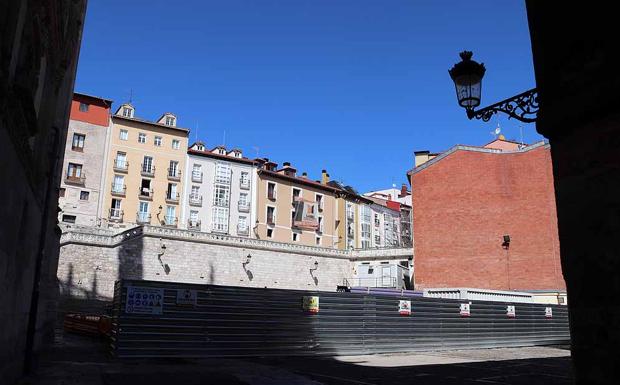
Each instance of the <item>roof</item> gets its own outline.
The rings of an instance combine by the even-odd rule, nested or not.
[[[121,116],[122,115],[112,115],[113,120],[114,119],[119,119],[128,121],[132,121],[136,122],[150,125],[158,127],[181,131],[187,133],[191,132],[189,128],[184,128],[176,126],[171,126],[155,122],[149,121],[144,119],[138,118],[133,117],[133,118]]]
[[[92,95],[78,92],[74,92],[74,95],[83,96],[81,97],[86,97],[103,101],[110,104],[110,106],[113,102],[113,100],[104,98],[97,96]]]
[[[190,146],[187,151],[188,155],[194,155],[233,162],[241,163],[251,165],[257,164],[254,160],[247,158],[243,157],[243,158],[232,157],[227,155],[223,155],[211,152],[213,150],[205,150],[201,151],[192,149],[194,145],[202,142],[196,142]]]
[[[262,175],[269,177],[286,180],[295,183],[302,184],[319,189],[322,189],[329,192],[336,193],[340,191],[340,189],[327,185],[313,181],[311,179],[300,177],[294,176],[290,176],[273,171],[259,169],[258,172],[259,176]]]

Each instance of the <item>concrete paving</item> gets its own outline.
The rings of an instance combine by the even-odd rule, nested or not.
[[[528,384],[572,384],[570,352],[566,347],[535,347],[492,349],[479,349],[417,353],[330,357],[265,357],[241,359],[210,359],[190,360],[182,359],[120,360],[109,357],[105,343],[96,339],[60,333],[53,349],[41,357],[37,373],[23,380],[21,385],[143,385],[206,385],[210,384],[287,385],[350,384],[366,385],[399,384]]]

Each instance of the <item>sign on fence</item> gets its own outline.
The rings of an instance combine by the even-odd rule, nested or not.
[[[399,303],[399,314],[402,315],[407,315],[407,316],[411,314],[411,301],[409,300],[400,300]]]
[[[149,314],[162,315],[163,310],[164,289],[160,288],[133,286],[127,286],[127,295],[126,300],[125,313],[140,314]]]
[[[510,318],[515,318],[516,316],[516,310],[514,305],[508,305],[507,308],[507,316]]]
[[[463,317],[468,317],[471,315],[470,312],[470,304],[468,303],[463,303],[461,304],[460,305],[460,316]]]
[[[177,294],[176,303],[179,305],[192,306],[196,306],[197,304],[197,292],[196,290],[184,289],[177,289]]]
[[[317,296],[303,296],[303,300],[302,305],[304,310],[311,313],[318,313],[319,311],[319,297]]]

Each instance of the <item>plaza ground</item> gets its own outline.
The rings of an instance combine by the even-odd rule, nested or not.
[[[279,384],[283,385],[352,384],[364,385],[387,384],[568,384],[572,383],[570,350],[565,346],[459,350],[453,351],[334,357],[266,357],[235,359],[202,359],[198,360],[176,359],[121,360],[110,357],[105,344],[102,340],[70,334],[58,331],[53,348],[41,357],[37,373],[24,379],[20,385],[122,385],[129,384],[168,385],[247,384],[256,385]]]

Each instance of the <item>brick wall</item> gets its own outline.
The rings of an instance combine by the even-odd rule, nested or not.
[[[415,250],[416,288],[435,287],[470,287],[508,290],[561,289],[565,287],[560,265],[557,223],[550,152],[548,146],[533,146],[523,151],[504,153],[458,149],[446,156],[413,171],[412,176]],[[505,233],[511,240],[508,250],[501,247]]]

